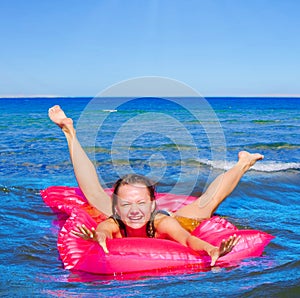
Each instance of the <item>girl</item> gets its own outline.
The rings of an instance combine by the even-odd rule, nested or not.
[[[240,239],[234,235],[223,241],[218,248],[192,235],[191,232],[200,224],[201,220],[210,218],[222,201],[231,193],[247,170],[264,156],[260,154],[253,154],[243,151],[239,153],[239,159],[235,166],[225,173],[218,176],[201,196],[192,203],[180,209],[174,214],[170,214],[164,211],[156,210],[155,201],[155,190],[153,184],[145,177],[137,175],[127,175],[115,183],[112,201],[101,186],[94,166],[83,150],[77,138],[72,119],[67,117],[62,109],[57,105],[49,109],[49,118],[60,127],[66,136],[71,159],[78,184],[90,204],[110,217],[99,224],[96,230],[89,230],[83,225],[78,227],[79,231],[73,233],[83,238],[98,241],[107,254],[106,238],[139,237],[150,237],[171,239],[191,248],[196,251],[205,250],[211,257],[211,265],[213,266],[218,258],[230,252]]]

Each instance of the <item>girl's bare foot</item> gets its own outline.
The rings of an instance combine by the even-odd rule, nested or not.
[[[51,108],[48,111],[49,118],[56,124],[66,133],[74,133],[73,121],[71,118],[67,118],[67,117],[64,112],[60,107],[59,105],[56,105]]]
[[[252,166],[259,160],[261,160],[265,157],[261,154],[257,153],[252,154],[246,151],[240,151],[238,155],[239,160],[238,163],[242,164],[246,169],[247,170]]]

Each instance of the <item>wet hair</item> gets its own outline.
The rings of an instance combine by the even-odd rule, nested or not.
[[[117,180],[115,184],[114,183],[114,188],[112,196],[112,217],[118,224],[120,228],[124,233],[126,238],[127,236],[126,229],[125,225],[116,212],[115,208],[117,204],[118,198],[118,192],[120,187],[124,185],[135,185],[137,184],[144,185],[147,189],[149,193],[151,201],[155,201],[155,185],[151,180],[144,176],[136,174],[128,174]],[[150,220],[147,224],[147,229],[146,227],[148,237],[154,237],[155,232],[153,228],[153,227],[154,212],[152,212]],[[155,210],[156,208],[156,203],[155,205]]]

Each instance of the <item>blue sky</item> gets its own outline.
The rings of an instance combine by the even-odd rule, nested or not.
[[[149,76],[161,76],[178,80],[192,87],[205,96],[228,96],[273,94],[300,95],[300,1],[294,0],[194,0],[170,0],[150,1],[142,0],[89,0],[85,1],[73,0],[0,0],[0,96],[11,95],[50,95],[73,96],[94,96],[108,86],[134,77]]]

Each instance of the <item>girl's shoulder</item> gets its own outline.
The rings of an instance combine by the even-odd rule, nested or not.
[[[107,228],[113,233],[118,233],[116,232],[120,231],[120,225],[122,225],[118,219],[112,216],[108,217],[110,218],[105,219],[107,220],[101,222],[99,225],[102,228]]]
[[[174,221],[176,221],[173,216],[173,214],[167,211],[163,210],[158,210],[154,217],[153,216],[155,228],[158,228],[158,226],[166,225],[170,224]]]

